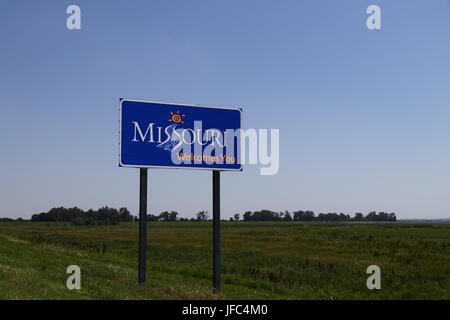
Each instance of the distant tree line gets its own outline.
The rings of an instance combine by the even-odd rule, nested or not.
[[[27,221],[21,218],[13,219],[14,218],[9,218],[5,217],[7,218],[0,218],[0,222],[7,222],[20,221],[18,222]]]
[[[148,214],[147,217],[147,221],[161,221],[165,222],[170,221],[208,221],[209,219],[208,211],[201,211],[196,214],[196,218],[178,218],[178,212],[174,211],[168,212],[169,211],[164,211],[157,215]]]
[[[105,206],[96,210],[90,209],[86,211],[76,207],[70,208],[66,208],[60,207],[51,209],[47,212],[32,215],[31,221],[44,221],[49,222],[53,221],[66,222],[70,222],[76,225],[82,225],[86,226],[93,225],[114,225],[120,222],[133,221],[134,218],[126,207],[119,208],[119,210]]]
[[[269,210],[263,210],[259,211],[248,211],[243,214],[243,220],[246,221],[338,221],[397,221],[395,213],[377,212],[373,211],[365,216],[359,212],[352,217],[350,215],[342,213],[320,213],[316,216],[313,211],[302,211],[302,210],[291,212],[287,211],[281,212],[277,212]],[[149,221],[209,221],[209,216],[207,211],[201,211],[197,213],[195,218],[178,218],[178,213],[175,211],[165,211],[157,215],[148,214],[147,219]],[[229,221],[240,221],[240,214],[235,214],[234,216],[229,218]]]
[[[69,208],[60,207],[51,209],[47,212],[32,215],[31,221],[42,221],[49,222],[53,221],[66,222],[70,222],[76,225],[81,225],[85,226],[94,225],[114,225],[120,222],[125,222],[138,221],[138,217],[133,216],[127,208],[123,207],[119,209],[111,208],[106,206],[96,210],[90,209],[85,211],[77,207]],[[268,210],[262,210],[260,211],[248,211],[243,214],[242,221],[333,221],[337,222],[342,221],[371,221],[375,222],[388,221],[392,222],[397,220],[395,213],[377,212],[373,211],[366,215],[359,212],[352,217],[350,215],[342,213],[320,213],[316,216],[313,211],[304,211],[300,210],[291,212],[287,211],[279,212]],[[209,221],[208,211],[201,211],[197,213],[195,218],[179,218],[176,211],[164,211],[157,215],[147,214],[147,221],[160,221],[164,222],[181,221]],[[8,218],[0,218],[0,222],[13,221],[25,221],[20,218],[15,220]],[[236,214],[228,220],[233,221],[240,221],[240,214]]]
[[[248,211],[243,214],[243,220],[246,221],[381,221],[397,221],[395,213],[377,212],[373,211],[365,216],[359,212],[354,215],[354,217],[350,217],[350,215],[342,213],[319,213],[316,217],[313,211],[295,211],[291,213],[289,211],[279,212],[275,212],[269,210],[253,211]],[[240,218],[237,214],[237,220]]]

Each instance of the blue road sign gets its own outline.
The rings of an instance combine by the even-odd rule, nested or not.
[[[156,168],[180,168],[218,170],[242,170],[240,158],[242,119],[242,110],[238,108],[224,108],[137,100],[133,99],[120,99],[119,163],[121,167]]]

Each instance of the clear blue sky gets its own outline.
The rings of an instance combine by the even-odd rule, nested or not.
[[[384,1],[377,0],[241,1],[34,1],[0,0],[0,137],[0,217],[25,217],[58,206],[77,206],[85,209],[103,206],[127,207],[136,215],[138,207],[138,169],[118,168],[118,103],[119,97],[244,108],[244,127],[280,129],[280,172],[274,176],[259,176],[259,167],[247,165],[242,173],[222,173],[222,214],[226,219],[235,213],[259,209],[286,210],[306,209],[322,212],[366,213],[373,210],[395,212],[399,218],[450,218],[450,0],[422,0]],[[165,210],[177,210],[182,217],[193,217],[198,210],[211,210],[211,173],[186,170],[149,170],[149,212],[155,214]],[[369,31],[366,26],[366,8],[371,4],[381,5],[382,30]],[[82,14],[82,30],[66,29],[66,6],[79,4]]]

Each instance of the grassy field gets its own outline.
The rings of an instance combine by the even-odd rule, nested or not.
[[[351,223],[266,223],[222,222],[222,295],[212,294],[212,223],[193,222],[171,223],[157,222],[148,224],[148,282],[144,285],[137,285],[137,255],[138,223],[123,223],[117,226],[97,227],[75,227],[67,223],[0,222],[0,299],[450,299],[450,224],[414,223],[367,224]],[[368,290],[366,286],[366,268],[373,264],[381,267],[381,290]],[[68,290],[66,268],[74,264],[81,267],[81,290]]]

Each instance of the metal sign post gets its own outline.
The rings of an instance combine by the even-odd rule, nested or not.
[[[141,284],[146,281],[146,256],[147,234],[147,184],[148,180],[147,175],[147,168],[140,168],[140,194],[139,217],[139,277],[138,282]]]
[[[212,171],[213,181],[213,243],[213,284],[214,290],[217,294],[221,291],[220,262],[220,171],[214,170]]]

